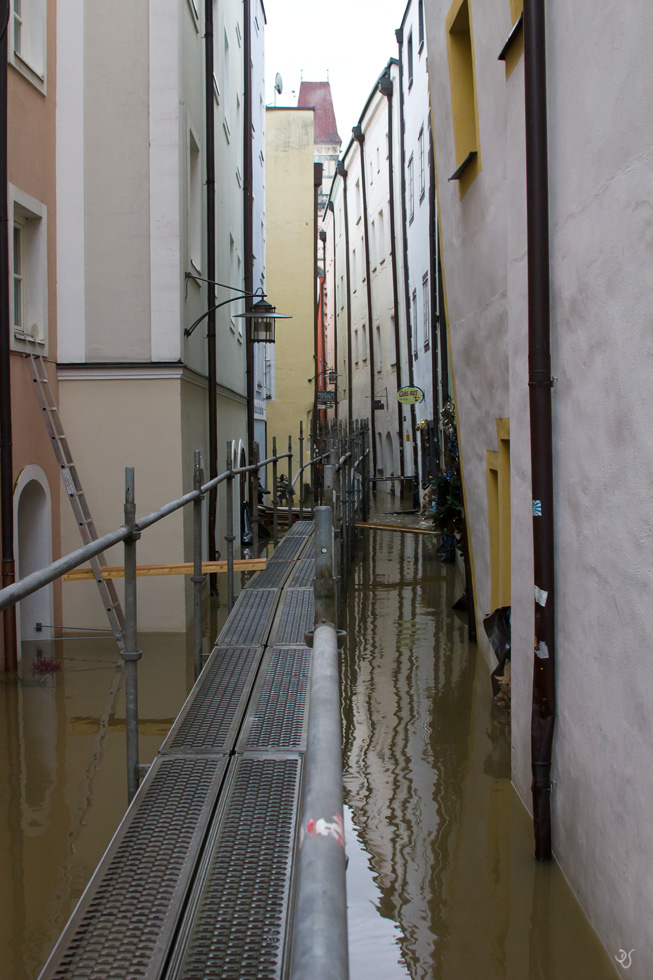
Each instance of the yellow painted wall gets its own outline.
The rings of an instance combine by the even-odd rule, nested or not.
[[[268,452],[272,452],[272,436],[277,436],[278,451],[286,452],[288,435],[292,434],[295,444],[300,420],[304,422],[305,430],[312,411],[313,399],[313,384],[307,381],[315,375],[314,358],[314,188],[313,184],[314,124],[313,110],[268,108],[266,119],[266,205],[267,227],[266,250],[266,287],[268,298],[277,308],[278,312],[291,315],[293,319],[277,322],[275,352],[276,374],[276,399],[267,403]]]

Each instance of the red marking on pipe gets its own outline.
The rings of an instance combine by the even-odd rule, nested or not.
[[[311,818],[306,823],[303,833],[302,838],[306,835],[315,836],[333,837],[343,848],[345,844],[343,818],[337,813],[330,822],[322,818],[315,820]]]

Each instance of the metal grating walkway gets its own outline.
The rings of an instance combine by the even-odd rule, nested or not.
[[[285,548],[281,558],[256,575],[242,591],[199,678],[44,969],[40,980],[175,980],[232,978],[281,980],[286,971],[303,770],[312,651],[304,645],[304,633],[313,627],[313,591],[308,587],[279,588],[300,575],[302,586],[313,576],[312,562],[305,557],[312,544],[313,524],[295,525],[277,550]]]

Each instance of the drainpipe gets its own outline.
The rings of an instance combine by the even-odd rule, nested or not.
[[[409,285],[409,272],[407,238],[406,182],[405,177],[406,164],[405,157],[405,124],[404,115],[403,60],[403,31],[400,27],[394,32],[398,43],[400,90],[400,146],[401,180],[402,237],[404,270],[404,284],[406,319],[406,332],[408,381],[410,385],[414,385],[413,349],[410,298]],[[413,450],[413,469],[414,473],[413,500],[415,506],[419,505],[419,470],[416,419],[416,406],[412,403],[410,407],[411,423],[411,435]]]
[[[352,129],[355,141],[359,144],[360,150],[362,197],[365,254],[366,287],[368,322],[368,346],[370,389],[370,411],[372,462],[373,471],[375,476],[377,472],[377,457],[375,411],[374,405],[375,399],[375,390],[374,377],[376,369],[374,351],[374,333],[371,286],[371,276],[369,250],[368,218],[366,180],[365,155],[364,148],[365,136],[360,125]]]
[[[337,420],[339,416],[338,389],[338,322],[337,285],[337,247],[335,217],[335,210],[333,201],[330,199],[327,206],[332,215],[333,227],[333,292],[332,292],[334,308],[334,335],[333,339],[334,347],[334,355],[333,366],[336,373],[336,397],[334,406],[335,412],[335,419]]]
[[[328,381],[326,368],[327,364],[326,351],[326,332],[325,291],[326,277],[326,252],[327,232],[323,227],[319,232],[319,239],[322,244],[323,249],[322,256],[322,275],[319,279],[319,306],[321,314],[319,323],[320,333],[321,335],[319,339],[322,353],[322,357],[320,373],[320,390],[325,391]],[[324,405],[323,420],[326,425],[328,415],[328,406]]]
[[[439,431],[436,427],[438,422],[439,410],[439,398],[440,380],[439,375],[436,312],[437,308],[437,261],[436,257],[437,225],[435,181],[435,171],[434,150],[430,108],[429,105],[429,124],[428,128],[429,142],[428,160],[429,176],[429,285],[430,323],[431,370],[432,380],[432,406],[433,426],[431,430],[431,440],[437,430],[439,443]],[[433,459],[433,451],[431,457]]]
[[[0,501],[1,523],[2,588],[12,585],[15,579],[13,509],[13,466],[10,353],[9,278],[9,236],[7,148],[7,27],[10,15],[9,0],[6,0],[6,10],[3,15],[2,42],[0,49]],[[6,671],[15,671],[17,666],[16,610],[15,605],[3,610],[4,667]]]
[[[531,732],[533,815],[536,859],[542,861],[552,857],[550,804],[552,749],[555,718],[555,642],[553,464],[552,436],[549,255],[545,10],[544,0],[524,0],[525,119],[527,198],[529,391],[533,512],[533,534],[535,598],[534,607],[535,643]]]
[[[213,79],[214,73],[214,41],[213,0],[205,0],[205,126],[206,130],[207,244],[207,285],[208,289],[207,308],[210,312],[207,317],[208,395],[208,426],[209,480],[217,478],[217,391],[216,310],[216,254],[215,243],[216,233],[215,210],[215,132]],[[209,560],[213,561],[217,559],[216,529],[217,487],[209,491],[208,516]],[[217,590],[217,575],[211,575],[210,580],[212,593]]]
[[[318,200],[319,190],[322,184],[323,163],[314,162],[314,194],[313,223],[314,263],[313,271],[314,275],[314,367],[313,429],[314,433],[314,445],[317,445],[317,439],[319,430],[318,405],[319,359],[318,328],[318,236]]]
[[[251,45],[251,0],[243,0],[243,60],[244,74],[243,139],[243,201],[244,291],[249,294],[254,293],[253,272],[253,157],[252,134],[252,68]],[[247,317],[245,321],[246,359],[247,435],[247,453],[248,463],[252,464],[254,457],[255,427],[255,368],[254,345],[251,339],[251,322]],[[253,472],[248,475],[248,492],[250,507],[253,511],[254,496],[257,492],[257,474]],[[245,298],[245,312],[251,312],[253,304],[252,296]]]
[[[351,423],[353,416],[353,398],[352,385],[353,381],[351,303],[350,253],[348,207],[347,178],[347,171],[344,165],[344,161],[338,161],[336,173],[343,178],[344,221],[345,227],[345,249],[347,292],[347,350],[348,404],[348,423]]]
[[[395,353],[396,363],[396,379],[397,389],[402,388],[401,357],[399,319],[398,286],[396,252],[396,235],[394,181],[393,113],[393,83],[388,69],[382,76],[379,82],[379,91],[387,98],[388,120],[388,172],[392,273]],[[405,477],[405,461],[403,411],[403,406],[396,400],[399,446],[400,476]],[[402,482],[402,497],[404,492],[404,483]]]

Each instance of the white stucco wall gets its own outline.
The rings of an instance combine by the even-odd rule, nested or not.
[[[650,732],[653,719],[653,686],[649,614],[652,586],[650,491],[653,475],[651,432],[653,350],[650,336],[651,254],[652,123],[648,105],[652,74],[647,40],[653,28],[653,13],[642,7],[636,14],[610,4],[580,0],[573,9],[547,4],[547,44],[551,271],[556,569],[557,711],[552,802],[554,851],[581,904],[615,962],[620,950],[633,950],[631,967],[622,975],[643,980],[653,975],[650,801],[653,796]],[[509,6],[500,12],[478,0],[471,2],[482,169],[462,200],[447,179],[454,166],[451,115],[444,23],[449,1],[426,6],[447,295],[466,487],[472,528],[476,588],[481,619],[488,593],[484,454],[497,416],[511,416],[511,447],[513,780],[524,801],[530,805],[530,708],[532,685],[532,536],[528,407],[523,57],[508,77],[496,58],[510,29]]]

